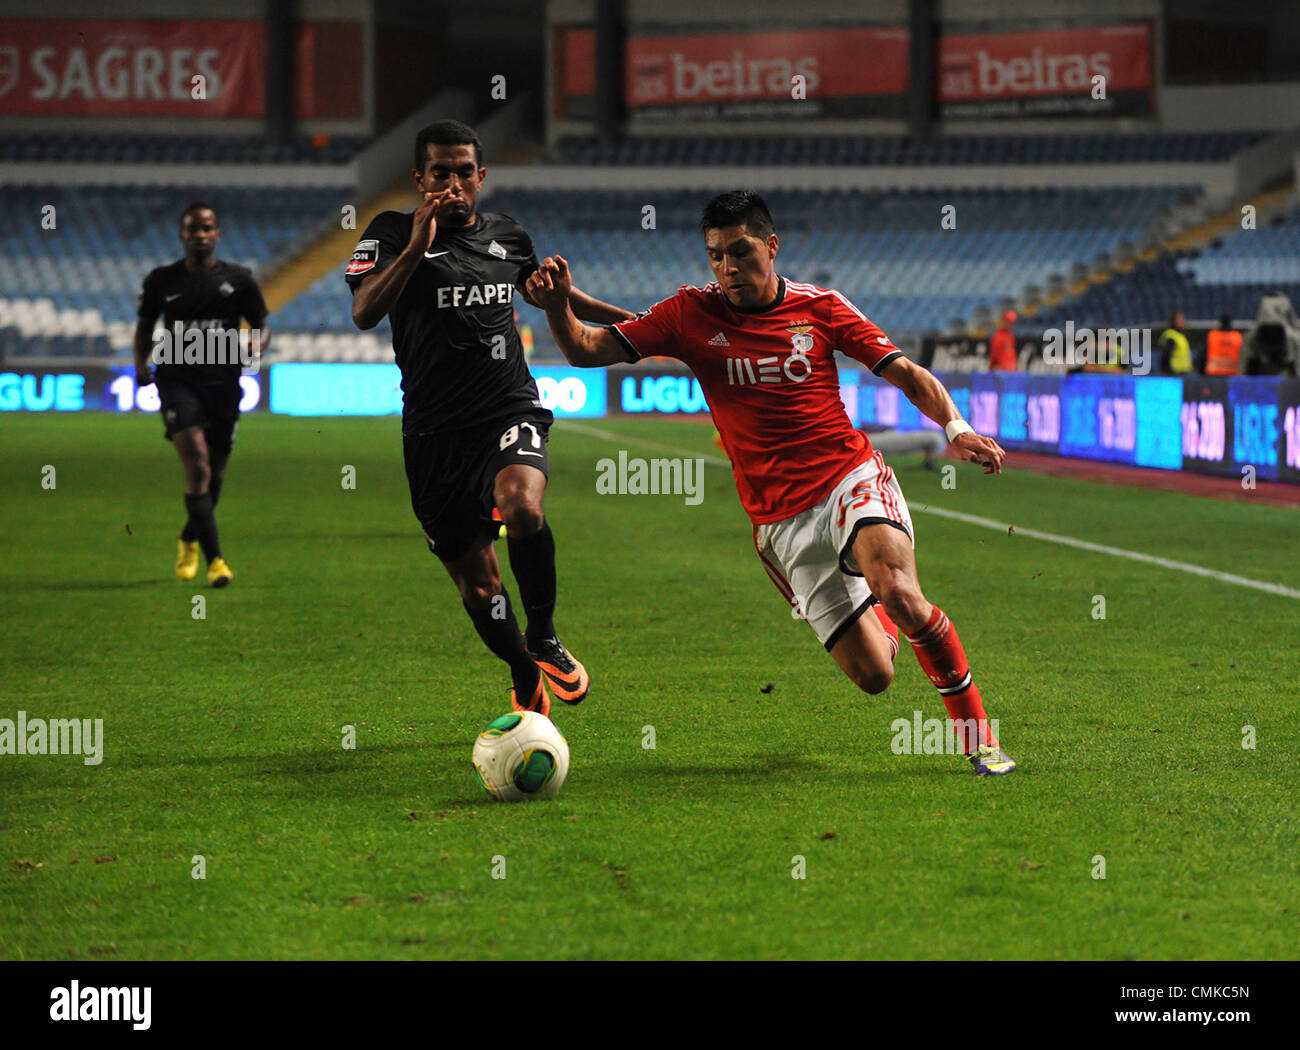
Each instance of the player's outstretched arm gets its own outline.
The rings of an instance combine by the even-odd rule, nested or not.
[[[526,289],[531,300],[545,310],[552,333],[569,363],[577,367],[593,367],[628,362],[627,351],[610,329],[585,326],[575,314],[571,301],[573,290],[567,263],[561,256],[547,258],[527,280]]]
[[[620,307],[602,301],[574,286],[570,282],[571,286],[569,297],[570,306],[574,314],[579,320],[599,324],[613,324],[620,321],[631,320],[635,314]],[[534,299],[529,289],[529,284],[526,280],[520,287],[526,300],[532,305],[540,309],[544,309],[543,305]]]
[[[574,286],[571,290],[569,299],[572,311],[579,320],[599,324],[610,324],[632,319],[636,314],[597,299]]]
[[[929,418],[944,428],[951,442],[967,461],[979,463],[984,467],[984,474],[999,473],[1007,453],[992,439],[976,433],[961,417],[946,388],[928,369],[900,356],[882,370],[881,376],[900,389],[916,407]]]

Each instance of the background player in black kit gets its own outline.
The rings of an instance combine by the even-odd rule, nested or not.
[[[354,296],[353,320],[361,330],[374,327],[386,313],[391,317],[395,358],[402,374],[404,455],[413,508],[432,551],[441,559],[456,584],[469,617],[487,647],[511,667],[513,707],[550,713],[546,681],[564,703],[579,704],[590,688],[589,674],[558,640],[553,622],[556,594],[555,543],[542,506],[549,468],[546,447],[552,414],[541,405],[513,319],[513,296],[538,266],[532,242],[521,226],[508,216],[475,210],[486,173],[476,132],[458,121],[439,121],[421,130],[416,138],[413,176],[422,200],[413,213],[382,212],[367,227],[347,267],[346,278]],[[491,512],[495,505],[506,525],[510,561],[527,615],[526,637],[521,635],[492,545],[498,529]],[[576,314],[594,322],[614,323],[632,315],[577,291],[571,301]]]
[[[200,546],[208,563],[207,581],[214,587],[225,587],[234,575],[222,557],[214,511],[221,491],[224,473],[234,443],[239,414],[241,364],[160,363],[155,371],[150,367],[154,326],[161,314],[169,333],[196,327],[217,333],[238,328],[242,316],[259,335],[262,352],[268,347],[267,309],[258,286],[249,269],[214,258],[220,232],[216,214],[208,204],[198,201],[189,205],[181,216],[180,233],[185,258],[151,271],[145,278],[139,301],[134,347],[137,385],[157,383],[166,438],[176,447],[185,471],[185,503],[189,517],[180,535],[175,572],[181,580],[192,580],[198,573]]]

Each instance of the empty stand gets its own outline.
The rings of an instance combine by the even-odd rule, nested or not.
[[[1151,133],[1032,135],[961,135],[940,137],[925,143],[898,136],[715,136],[681,137],[631,136],[616,146],[604,146],[595,139],[563,138],[543,157],[546,163],[576,165],[741,165],[946,165],[1196,163],[1222,162],[1268,135],[1262,132]]]

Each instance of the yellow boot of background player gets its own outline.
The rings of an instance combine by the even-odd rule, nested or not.
[[[178,579],[185,581],[193,580],[197,576],[199,568],[200,547],[198,541],[190,542],[178,539],[178,553],[175,565],[175,573]]]
[[[207,573],[207,578],[209,585],[215,588],[222,588],[228,585],[233,578],[233,572],[222,558],[218,557],[210,563]]]

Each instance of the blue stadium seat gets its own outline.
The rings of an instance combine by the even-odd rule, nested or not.
[[[1155,163],[1221,162],[1268,136],[1267,131],[1172,133],[1146,132],[1045,135],[951,135],[920,143],[903,136],[675,136],[630,136],[614,147],[590,138],[564,138],[545,154],[544,161],[551,164],[596,165],[853,165],[866,166],[903,165]]]
[[[767,195],[782,239],[781,269],[789,278],[838,288],[896,339],[946,328],[954,318],[967,318],[1098,258],[1137,243],[1163,212],[1195,199],[1195,188],[1110,187],[1087,189],[1049,187],[1032,189],[778,191]],[[191,192],[153,186],[65,188],[11,187],[0,202],[0,284],[5,302],[48,300],[40,323],[23,330],[63,340],[58,349],[112,351],[95,325],[70,327],[52,320],[59,313],[95,311],[118,349],[134,321],[139,282],[150,269],[180,256],[175,226]],[[482,206],[515,216],[530,230],[540,256],[560,251],[571,260],[577,283],[599,297],[638,310],[672,293],[681,283],[706,284],[712,279],[696,223],[705,194],[698,192],[519,190],[489,192]],[[1159,257],[1046,312],[1043,322],[1107,325],[1155,322],[1179,307],[1191,317],[1252,314],[1261,292],[1279,284],[1300,302],[1300,212],[1232,237],[1200,253]],[[285,188],[216,189],[209,197],[223,218],[222,256],[255,268],[267,266],[346,200],[347,190]],[[326,336],[355,335],[341,264],[271,317],[276,332]],[[850,150],[853,140],[809,140],[804,148],[827,164]],[[532,325],[540,345],[549,341],[544,316],[520,301],[520,319]],[[1223,136],[1185,136],[1180,148],[1204,151],[1222,145]],[[58,227],[42,231],[38,219],[43,205],[55,204]],[[940,228],[941,208],[955,206],[957,230]],[[1065,138],[1041,136],[1031,143],[1047,154]],[[642,207],[655,205],[656,229],[642,229]],[[11,348],[14,322],[1,322],[0,347]],[[370,334],[386,343],[392,331],[386,319]],[[664,139],[658,148],[678,148],[683,140]]]
[[[1069,319],[1078,327],[1161,325],[1176,311],[1182,311],[1189,320],[1217,320],[1224,311],[1236,319],[1253,319],[1263,294],[1280,289],[1295,302],[1300,302],[1300,207],[1255,230],[1239,230],[1197,252],[1171,252],[1135,265],[1132,271],[1119,274],[1106,283],[1092,286],[1081,295],[1062,302],[1036,319],[1046,327],[1060,327]]]
[[[318,146],[312,136],[299,136],[286,146],[276,146],[261,136],[235,135],[174,136],[155,134],[112,135],[87,133],[53,135],[28,132],[0,134],[0,163],[23,162],[62,162],[94,164],[158,164],[181,163],[219,165],[265,163],[346,163],[369,142],[364,136],[333,136]]]
[[[196,195],[193,191],[148,186],[96,187],[21,186],[8,188],[0,201],[0,282],[6,298],[52,298],[60,310],[99,310],[105,322],[133,321],[141,282],[148,271],[183,254],[177,235],[180,212]],[[350,196],[345,189],[225,188],[204,195],[219,212],[223,228],[220,256],[258,270],[289,249],[325,216],[337,216],[340,204]],[[40,221],[45,205],[54,205],[55,229],[43,230]]]

